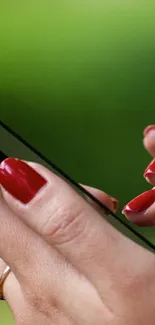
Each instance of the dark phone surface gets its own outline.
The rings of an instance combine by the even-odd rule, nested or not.
[[[131,227],[131,226],[128,222],[124,222],[123,219],[115,214],[107,208],[100,202],[91,195],[78,184],[56,166],[40,153],[36,150],[30,147],[32,146],[23,142],[25,141],[17,135],[13,133],[11,133],[12,131],[0,121],[0,161],[3,161],[7,157],[15,157],[26,160],[33,161],[40,163],[57,174],[70,184],[75,190],[79,192],[79,195],[86,195],[90,197],[94,201],[103,209],[103,214],[105,219],[111,224],[119,231],[129,238],[137,243],[155,253],[155,243],[149,241],[149,239],[145,237],[139,232]],[[105,207],[110,214],[108,217],[104,215],[104,211]]]
[[[1,162],[8,157],[1,151],[0,152],[0,162]]]

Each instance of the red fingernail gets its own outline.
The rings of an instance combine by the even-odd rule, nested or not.
[[[131,201],[123,208],[122,213],[126,215],[128,215],[132,213],[138,213],[146,211],[155,201],[155,189],[151,189],[151,190],[145,192],[135,198]]]
[[[148,166],[144,172],[144,177],[149,179],[150,177],[155,175],[155,159],[152,160],[152,161]]]
[[[144,131],[144,136],[148,135],[149,132],[153,130],[155,131],[155,125],[150,125],[146,127]]]
[[[113,204],[113,211],[116,212],[119,206],[119,202],[116,198],[112,197],[111,196],[111,200]]]
[[[0,183],[5,189],[7,191],[14,197],[18,200],[25,204],[31,201],[39,190],[44,186],[47,182],[44,178],[31,167],[29,165],[22,161],[18,159],[10,158],[5,159],[0,165]]]

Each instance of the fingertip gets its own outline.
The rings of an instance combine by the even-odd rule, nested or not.
[[[127,219],[133,223],[139,226],[153,226],[155,223],[155,212],[154,214],[155,208],[155,190],[154,188],[152,189],[147,191],[143,193],[136,197],[127,204],[122,210],[122,214],[124,214]]]
[[[115,212],[118,210],[119,206],[119,200],[115,199],[117,198],[111,197],[110,196],[113,207],[112,205],[112,211]]]
[[[148,135],[152,130],[155,131],[155,125],[149,125],[144,129],[143,133],[144,137]]]
[[[147,128],[146,127],[146,132],[144,129],[144,136],[143,143],[145,148],[151,155],[152,156],[154,157],[155,155],[155,128],[153,125],[151,128],[151,126]]]
[[[140,227],[150,227],[155,225],[155,218],[151,217],[153,216],[146,215],[142,213],[135,214],[133,213],[129,213],[126,211],[122,211],[122,213],[126,218],[128,221]]]
[[[155,160],[154,158],[145,170],[143,174],[143,175],[147,182],[153,185],[155,185]]]
[[[144,178],[147,182],[148,183],[152,185],[155,185],[155,174],[153,173],[144,173],[143,176]]]
[[[98,200],[104,204],[111,210],[114,212],[116,212],[118,208],[119,204],[119,200],[114,197],[111,196],[101,190],[97,189],[98,188],[91,187],[84,185],[82,185],[85,189],[98,199]],[[107,214],[106,211],[105,214]],[[96,206],[98,207],[97,204]]]

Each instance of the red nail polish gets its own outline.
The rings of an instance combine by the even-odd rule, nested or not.
[[[113,211],[116,212],[119,206],[119,202],[116,198],[112,197],[111,196],[111,200],[113,205]]]
[[[147,210],[155,201],[155,189],[151,189],[151,190],[145,192],[135,198],[131,201],[123,208],[122,212],[126,215],[130,214],[143,212]]]
[[[148,166],[144,172],[144,176],[145,178],[149,178],[151,176],[155,175],[155,159],[152,160],[152,161]]]
[[[25,204],[31,201],[36,194],[47,182],[44,178],[31,167],[29,165],[22,161],[18,159],[10,158],[5,159],[0,165],[0,183],[5,189],[7,191],[14,197],[18,200]]]
[[[155,125],[150,125],[146,127],[144,131],[144,136],[148,135],[149,132],[153,130],[155,131]]]

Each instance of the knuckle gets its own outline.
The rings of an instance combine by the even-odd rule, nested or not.
[[[44,300],[44,295],[42,295],[38,293],[37,294],[33,292],[32,292],[28,294],[28,300],[32,307],[36,310],[42,313],[46,313],[45,312],[47,309],[47,299]],[[46,304],[45,302],[46,300]]]
[[[33,283],[32,288],[30,285],[29,287],[24,293],[26,300],[29,306],[31,306],[31,309],[35,311],[40,314],[44,315],[46,317],[50,317],[51,315],[51,310],[54,309],[59,309],[59,305],[57,297],[53,296],[46,291],[38,285],[35,285],[35,287]]]
[[[81,235],[84,231],[86,224],[86,219],[84,216],[85,214],[81,207],[77,207],[75,204],[65,205],[67,204],[62,204],[55,208],[54,212],[50,213],[42,229],[43,236],[49,241],[51,241],[51,239],[54,244],[62,244],[73,240],[77,237]]]
[[[24,295],[24,299],[27,303],[32,309],[47,316],[48,316],[49,310],[50,310],[49,306],[51,303],[51,295],[50,290],[48,290],[49,287],[47,283],[47,279],[45,277],[41,264],[40,265],[40,269],[38,269],[38,261],[34,261],[34,265],[30,267],[32,268],[27,270],[27,276],[22,281],[22,290]]]

